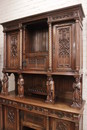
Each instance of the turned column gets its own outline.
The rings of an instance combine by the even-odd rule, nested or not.
[[[52,71],[52,25],[49,21],[48,23],[49,27],[49,69],[47,70]]]
[[[20,31],[20,69],[22,69],[22,24],[19,25]]]

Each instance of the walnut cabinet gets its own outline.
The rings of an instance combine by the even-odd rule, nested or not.
[[[83,70],[83,45],[82,36],[83,26],[82,22],[84,17],[84,13],[81,4],[73,6],[55,10],[15,20],[2,23],[4,36],[4,60],[3,58],[4,63],[3,70],[2,91],[0,94],[0,130],[83,130],[83,114],[84,106],[85,102],[82,97],[82,92],[83,88],[82,84]],[[15,79],[15,90],[8,93],[8,84],[9,80],[8,76],[13,72]]]

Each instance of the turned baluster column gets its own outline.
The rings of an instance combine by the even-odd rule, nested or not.
[[[49,71],[52,71],[52,25],[49,21],[48,25],[49,23]]]
[[[20,71],[22,68],[22,24],[19,25],[20,31]]]

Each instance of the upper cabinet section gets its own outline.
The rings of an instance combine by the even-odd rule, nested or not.
[[[16,72],[20,69],[21,69],[23,73],[27,73],[54,74],[73,75],[77,73],[82,73],[83,63],[83,52],[82,33],[82,29],[83,27],[82,22],[84,15],[81,5],[76,5],[74,6],[65,8],[48,12],[16,20],[4,23],[2,23],[4,30],[4,67],[7,72],[16,71]]]
[[[43,71],[47,71],[48,65],[48,26],[47,21],[37,21],[39,22],[31,23],[26,25],[23,31],[23,37],[25,40],[23,42],[23,70],[29,70],[38,71],[36,70]]]

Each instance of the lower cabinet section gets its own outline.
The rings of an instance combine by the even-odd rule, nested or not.
[[[15,104],[15,108],[14,106],[12,107],[8,105],[0,105],[0,130],[83,130],[83,117],[81,113],[79,114],[68,112],[51,109],[45,108],[42,109],[37,106],[32,106],[33,109],[29,109],[29,106],[28,106],[26,107],[25,106],[27,105],[22,104],[18,109],[16,102]],[[26,109],[22,108],[23,105],[25,107],[25,108]],[[27,108],[28,107],[29,111],[28,112]],[[21,105],[19,104],[18,104],[19,106]],[[37,108],[39,109],[36,109]]]

